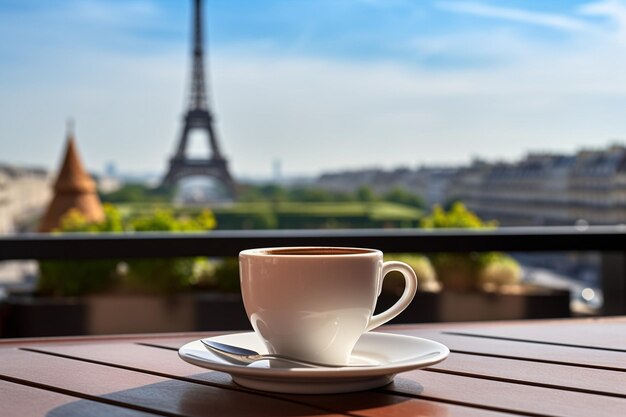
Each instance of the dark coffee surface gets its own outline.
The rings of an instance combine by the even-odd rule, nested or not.
[[[268,250],[264,253],[271,255],[338,255],[365,254],[373,252],[370,250],[365,249],[345,248],[328,248],[321,247],[317,248],[287,248]]]

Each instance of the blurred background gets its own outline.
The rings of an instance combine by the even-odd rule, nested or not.
[[[225,230],[293,229],[506,229],[512,227],[585,227],[622,225],[626,220],[626,4],[621,0],[543,1],[348,0],[268,1],[66,0],[1,0],[0,5],[0,197],[0,235],[6,237],[45,233],[208,233]],[[122,259],[74,260],[69,252],[64,259],[38,262],[35,252],[31,261],[0,261],[0,333],[2,337],[243,328],[248,325],[239,299],[237,258],[199,257],[163,259]],[[603,304],[601,255],[597,252],[564,252],[556,250],[538,253],[389,253],[388,258],[409,261],[420,277],[419,311],[407,312],[398,319],[413,322],[533,318],[601,314]],[[387,280],[382,307],[402,289],[394,277]]]

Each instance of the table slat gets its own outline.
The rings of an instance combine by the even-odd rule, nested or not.
[[[15,383],[0,380],[0,414],[4,417],[38,417],[42,416],[53,417],[62,417],[81,416],[104,417],[116,416],[123,417],[154,417],[154,414],[134,410],[71,396]]]
[[[219,372],[215,372],[192,365],[182,361],[174,350],[127,343],[100,345],[40,345],[29,348],[37,351],[121,367],[134,369],[138,371],[197,381],[219,387],[246,391],[250,391],[232,383],[229,375]],[[378,416],[384,408],[384,415],[396,413],[402,415],[484,416],[488,417],[509,416],[513,414],[492,412],[482,409],[479,404],[474,408],[402,396],[396,396],[369,391],[357,393],[337,395],[316,395],[312,396],[273,394],[264,394],[276,398],[303,403],[341,413],[357,414],[365,416]]]
[[[626,408],[626,399],[540,387],[502,382],[420,370],[404,373],[396,377],[394,384],[389,387],[388,391],[392,393],[402,393],[408,395],[418,395],[423,398],[443,400],[457,403],[480,404],[485,407],[535,415],[563,416],[572,417],[588,417],[592,415],[596,417],[612,417],[623,415]]]
[[[609,351],[542,344],[461,336],[421,330],[417,331],[404,330],[406,331],[392,333],[404,334],[431,339],[444,344],[452,351],[462,353],[467,353],[485,356],[490,356],[519,359],[568,365],[620,371],[626,371],[626,353]],[[176,345],[177,339],[172,339],[165,343]]]
[[[601,370],[574,366],[559,365],[472,355],[453,353],[445,361],[429,369],[490,379],[520,382],[532,385],[545,386],[563,389],[577,390],[585,392],[626,397],[626,372]]]
[[[234,408],[237,408],[237,416],[291,416],[295,415],[320,416],[339,415],[316,409],[305,404],[299,404],[234,390],[226,390],[206,385],[159,377],[153,375],[43,354],[14,349],[1,349],[0,376],[28,383],[35,384],[66,393],[76,393],[113,404],[141,410],[169,415],[196,416],[214,415],[219,416],[232,414]]]
[[[466,328],[455,330],[450,329],[442,332],[448,334],[454,334],[478,337],[511,339],[518,341],[534,342],[557,345],[565,345],[598,349],[608,349],[626,352],[626,322],[587,322],[583,323],[567,323],[548,325],[527,325]]]

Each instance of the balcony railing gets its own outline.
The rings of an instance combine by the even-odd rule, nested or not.
[[[603,315],[626,314],[626,224],[617,226],[557,227],[503,228],[490,230],[364,229],[332,230],[282,230],[214,231],[207,233],[67,234],[54,235],[32,234],[0,237],[0,260],[59,259],[153,258],[195,256],[236,256],[241,250],[256,247],[285,246],[348,246],[377,248],[387,253],[416,252],[422,253],[445,252],[481,252],[492,251],[515,252],[600,252],[602,261],[600,282],[604,295]]]

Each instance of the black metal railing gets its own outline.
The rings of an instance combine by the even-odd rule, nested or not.
[[[600,252],[602,257],[601,284],[604,294],[603,315],[626,314],[626,225],[612,226],[592,226],[583,228],[567,227],[539,227],[503,228],[488,230],[464,230],[442,229],[435,230],[413,229],[284,230],[215,231],[204,233],[68,234],[29,234],[0,237],[0,260],[55,259],[154,258],[192,256],[235,256],[243,249],[258,247],[283,246],[348,246],[376,248],[388,253],[411,252],[478,252],[493,251],[516,252]]]

